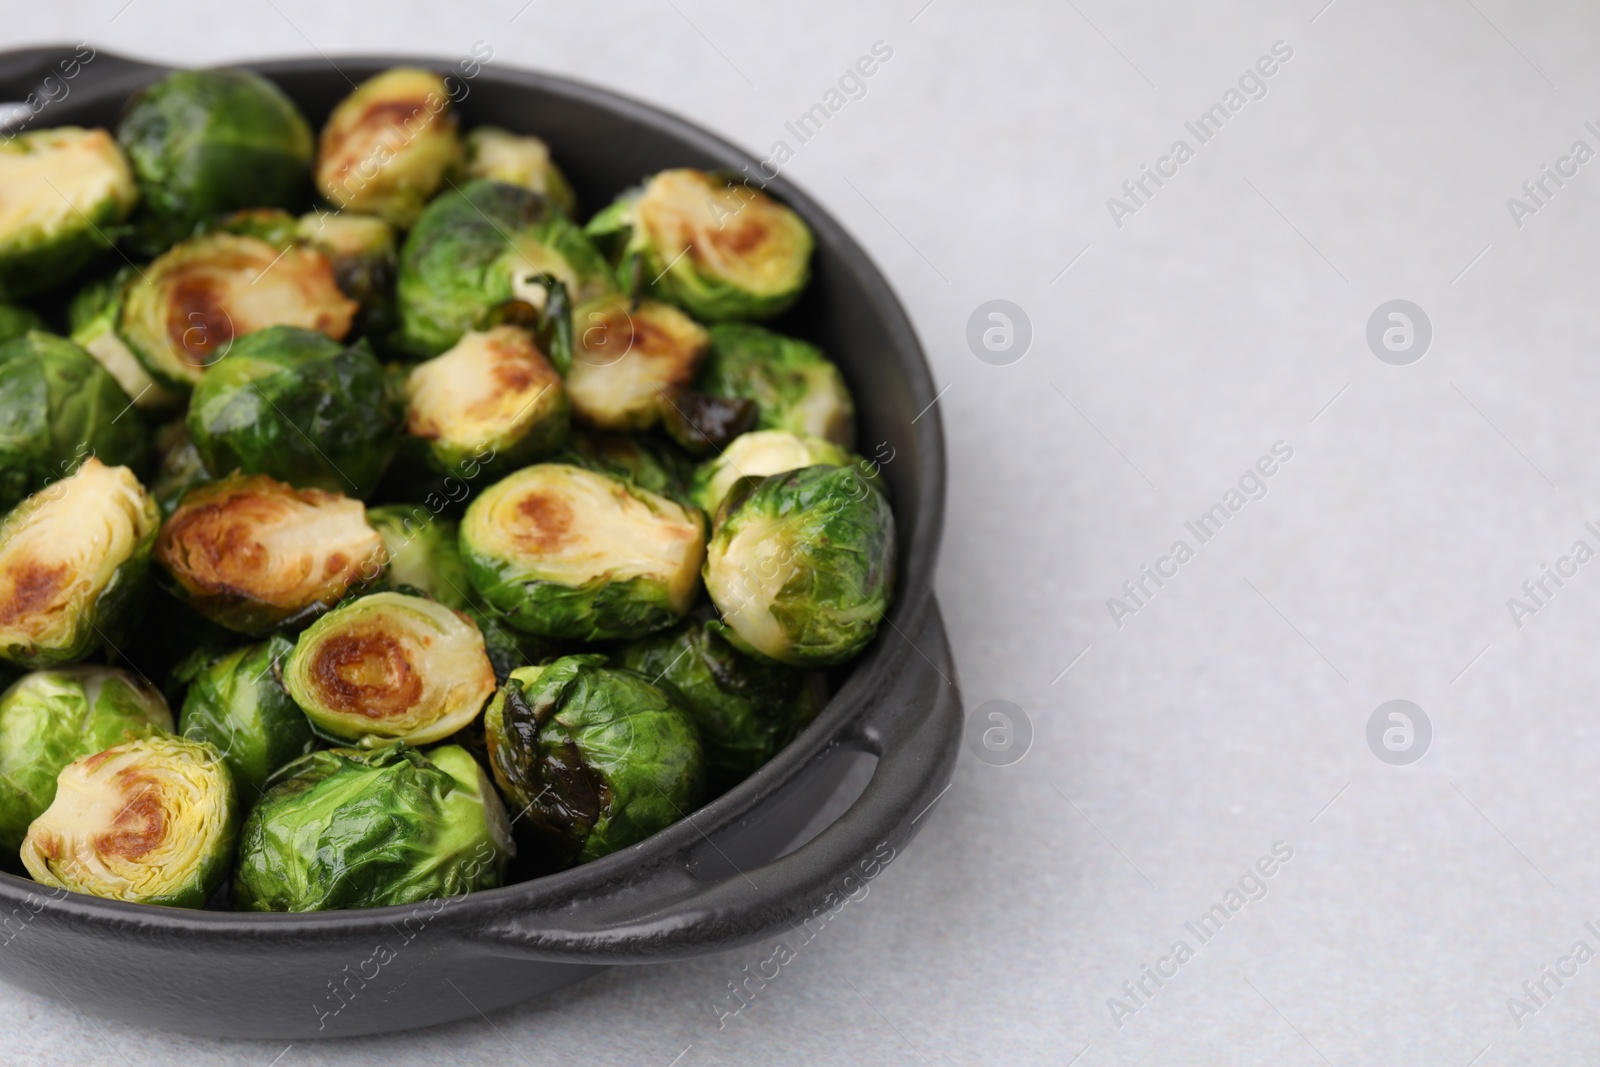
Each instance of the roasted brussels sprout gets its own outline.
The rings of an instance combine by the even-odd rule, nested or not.
[[[551,159],[548,145],[538,137],[515,134],[491,125],[474,128],[466,137],[466,178],[471,179],[490,179],[522,187],[546,197],[570,217],[576,213],[576,198],[570,185]]]
[[[174,593],[212,621],[235,631],[260,637],[282,626],[300,625],[335,604],[357,584],[375,579],[381,574],[385,549],[380,535],[367,523],[361,502],[317,489],[299,490],[266,476],[233,475],[190,491],[161,528],[154,552]]]
[[[161,694],[133,674],[107,667],[86,665],[27,673],[0,696],[0,849],[9,855],[20,847],[30,823],[47,808],[55,797],[58,773],[74,760],[136,738],[172,732],[173,719]]]
[[[549,297],[548,278],[561,282],[575,304],[593,299],[615,288],[607,264],[576,225],[550,201],[523,188],[491,180],[477,180],[460,189],[448,189],[429,204],[402,246],[397,292],[401,321],[400,346],[418,356],[433,356],[451,347],[469,330],[485,326],[491,314],[512,300],[541,309]]]
[[[284,661],[294,647],[291,641],[277,634],[264,643],[242,648],[205,662],[191,678],[179,716],[180,735],[191,740],[209,742],[222,754],[244,805],[248,806],[259,796],[268,778],[281,767],[316,749],[316,738],[306,717],[287,693],[278,677]]]
[[[143,603],[150,554],[160,521],[156,506],[127,467],[110,467],[89,456],[73,474],[35,493],[11,511],[0,525],[0,658],[24,666],[54,666],[82,659],[105,643],[118,641]]]
[[[184,420],[180,418],[159,428],[155,435],[155,447],[157,455],[157,471],[149,490],[163,517],[171,515],[183,497],[191,490],[214,479],[189,435]]]
[[[393,227],[381,217],[350,212],[305,214],[298,222],[296,232],[299,238],[328,258],[340,290],[360,305],[353,326],[355,333],[370,339],[376,344],[387,339],[398,323],[393,291],[398,264],[398,245]]]
[[[46,330],[46,324],[35,312],[23,307],[10,304],[0,303],[0,345],[35,330]]]
[[[526,331],[513,326],[497,326],[485,332],[468,332],[446,353],[415,366],[407,379],[407,432],[426,442],[435,463],[443,472],[455,471],[467,460],[477,460],[493,470],[509,470],[550,454],[564,443],[569,427],[569,406],[564,382]]]
[[[575,352],[566,381],[575,419],[602,430],[624,431],[647,429],[659,420],[662,408],[671,402],[663,396],[690,383],[709,343],[706,330],[671,305],[648,300],[633,308],[626,297],[616,294],[577,307],[574,312]]]
[[[668,626],[685,614],[697,590],[697,569],[705,546],[700,513],[614,478],[570,465],[549,463],[524,468],[485,490],[468,508],[461,526],[462,553],[471,582],[487,603],[518,629],[545,636],[586,640],[639,636]]]
[[[330,738],[371,746],[397,739],[415,745],[439,740],[460,729],[476,717],[495,688],[494,673],[477,626],[443,605],[427,598],[394,592],[379,592],[349,601],[319,619],[301,634],[283,669],[284,686],[316,728]]]
[[[239,338],[228,359],[211,369],[194,388],[186,420],[190,436],[209,470],[267,474],[300,487],[321,488],[363,498],[374,490],[397,445],[400,417],[382,368],[363,342],[347,348],[315,331],[279,325]]]
[[[131,211],[139,195],[126,159],[106,130],[63,127],[26,132],[0,142],[0,188],[6,191],[0,210],[0,299],[13,299],[42,292],[66,280],[113,245],[106,231],[115,228]]]
[[[844,466],[852,462],[850,454],[838,445],[819,437],[803,436],[784,431],[770,430],[743,434],[737,438],[718,456],[700,465],[694,475],[691,492],[694,503],[709,515],[715,515],[724,498],[741,478],[766,476],[815,465]]]
[[[767,319],[790,306],[809,280],[809,263],[814,241],[808,226],[793,211],[736,178],[687,169],[662,171],[594,217],[587,226],[588,235],[615,249],[620,258],[619,274],[631,292],[643,286],[705,321]]]
[[[825,438],[849,449],[854,441],[854,403],[839,371],[815,346],[754,326],[742,324],[719,324],[710,329],[710,346],[695,388],[714,396],[751,399],[758,407],[756,427]]]
[[[718,397],[689,388],[663,390],[661,408],[662,426],[666,434],[692,455],[705,456],[724,449],[739,436],[748,432],[755,426],[758,410],[754,402],[748,399]]]
[[[271,326],[291,326],[314,330],[336,340],[347,335],[357,306],[338,289],[328,258],[309,248],[294,246],[281,248],[256,237],[215,231],[177,245],[149,265],[125,290],[118,332],[149,373],[161,383],[183,392],[199,381],[207,368],[225,357],[244,336]]]
[[[884,491],[854,466],[837,467],[817,465],[762,479],[740,503],[737,492],[727,502],[709,546],[704,567],[706,588],[731,631],[729,637],[737,647],[797,666],[826,666],[844,662],[860,652],[871,639],[891,600],[895,559],[895,525]]]
[[[704,793],[703,755],[697,731],[687,712],[667,692],[633,671],[606,668],[604,656],[577,655],[514,671],[488,707],[485,723],[491,771],[517,816],[556,864],[587,862],[633,844],[683,817],[700,803]]]
[[[117,331],[127,285],[133,280],[136,271],[130,266],[126,266],[114,274],[87,284],[74,297],[69,308],[71,340],[93,356],[140,409],[152,413],[165,413],[181,407],[183,399],[179,392],[165,387],[152,377]]]
[[[503,805],[475,760],[458,745],[439,746],[426,754],[401,744],[370,751],[338,749],[317,751],[286,768],[250,814],[242,829],[234,888],[235,906],[241,910],[294,912],[397,905],[450,897],[502,885],[507,860],[514,850]]]
[[[447,88],[439,75],[423,69],[401,67],[389,69],[363,82],[333,110],[320,136],[316,173],[317,188],[329,202],[341,208],[378,215],[400,228],[410,228],[452,171],[461,167],[463,152]]]
[[[148,442],[142,418],[130,408],[130,400],[109,373],[77,344],[36,330],[0,346],[0,509],[10,509],[31,492],[74,471],[89,456],[142,471],[148,462]]]
[[[130,902],[200,908],[225,877],[237,829],[234,786],[219,753],[212,746],[165,735],[126,742],[74,761],[60,772],[54,801],[30,826],[21,849],[22,862],[36,882],[68,890]]]
[[[312,153],[312,131],[292,101],[269,80],[253,72],[236,69],[178,70],[134,94],[117,127],[117,137],[132,164],[147,216],[137,242],[143,251],[153,253],[193,233],[197,226],[217,215],[247,207],[294,207],[305,193]]]
[[[554,460],[612,476],[639,488],[667,497],[686,506],[693,506],[689,493],[689,484],[693,471],[693,461],[670,443],[640,436],[608,433],[574,427],[566,447]]]
[[[469,607],[471,586],[459,550],[458,524],[455,519],[434,513],[424,506],[396,504],[367,509],[367,520],[383,538],[388,560],[386,579],[389,586],[419,590],[447,607],[459,611]]]

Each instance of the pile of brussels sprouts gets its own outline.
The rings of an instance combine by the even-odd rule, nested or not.
[[[540,139],[486,126],[462,133],[439,75],[405,67],[371,77],[335,108],[318,137],[281,89],[252,71],[177,71],[133,95],[114,129],[42,128],[0,143],[0,667],[0,863],[53,887],[131,902],[285,912],[399,904],[479,890],[591,860],[639,842],[754,772],[819,711],[825,670],[849,661],[871,641],[892,595],[896,529],[881,478],[853,454],[853,403],[838,369],[814,346],[754,324],[788,310],[808,282],[813,236],[795,212],[734,177],[681,168],[652,175],[582,224],[574,193]]]

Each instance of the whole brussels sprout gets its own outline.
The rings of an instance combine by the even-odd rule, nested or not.
[[[378,215],[399,228],[410,228],[451,172],[461,167],[463,155],[449,93],[441,76],[418,68],[396,67],[367,79],[333,109],[320,136],[315,183],[324,197],[337,207]]]
[[[326,736],[371,747],[394,740],[420,745],[449,736],[476,718],[495,688],[494,673],[477,626],[447,607],[429,599],[396,592],[379,592],[348,601],[313,623],[300,636],[283,669],[284,686],[315,727]]]
[[[132,95],[115,132],[132,165],[148,218],[139,233],[141,250],[152,253],[194,232],[196,226],[217,215],[245,207],[294,207],[305,193],[312,153],[312,132],[293,102],[269,80],[251,71],[235,69],[178,70]]]
[[[183,419],[178,419],[158,429],[155,435],[155,447],[158,458],[157,471],[150,487],[151,494],[163,516],[169,516],[189,491],[214,479],[190,437]]]
[[[128,740],[172,731],[173,719],[162,695],[140,678],[125,671],[101,666],[86,665],[27,673],[0,696],[0,849],[10,854],[20,847],[29,826],[55,799],[58,773],[76,758],[91,755]]]
[[[152,377],[117,331],[127,285],[136,277],[133,266],[125,266],[114,274],[88,283],[74,297],[69,307],[70,338],[99,362],[139,409],[155,414],[166,413],[182,406],[183,398],[179,392],[165,387]]]
[[[89,456],[73,474],[37,492],[12,510],[0,525],[0,658],[25,667],[48,667],[81,660],[106,643],[119,641],[143,603],[151,548],[160,523],[156,506],[127,467],[110,467]]]
[[[892,511],[880,487],[855,468],[818,465],[764,478],[740,501],[737,493],[727,500],[707,552],[704,574],[707,591],[729,627],[732,644],[782,662],[805,666],[825,666],[847,662],[869,643],[890,603],[895,568],[895,527]]]
[[[821,437],[848,448],[854,441],[854,403],[837,367],[812,345],[749,324],[719,324],[710,329],[710,346],[695,388],[714,396],[750,399],[758,405],[756,429],[786,430],[792,433]]]
[[[8,509],[49,482],[71,473],[89,456],[143,471],[150,455],[146,428],[140,415],[130,409],[130,400],[109,373],[80,347],[63,339],[37,330],[0,346],[0,509]]]
[[[6,343],[31,331],[47,329],[43,319],[31,310],[17,305],[0,303],[0,344]]]
[[[436,465],[445,472],[457,470],[465,460],[480,460],[492,470],[509,470],[550,454],[564,443],[569,428],[569,405],[563,380],[526,331],[513,326],[497,326],[485,332],[468,332],[448,351],[411,369],[406,388],[408,400],[407,431],[426,443]]]
[[[319,252],[300,246],[279,247],[257,237],[218,231],[200,236],[170,248],[126,287],[117,332],[152,377],[180,393],[198,383],[206,369],[226,357],[245,336],[272,326],[303,327],[339,340],[347,334],[358,306],[338,289],[330,262]]]
[[[397,446],[400,415],[381,366],[363,342],[347,348],[315,331],[279,325],[239,338],[227,360],[212,368],[194,388],[186,421],[189,434],[209,470],[266,474],[300,487],[328,489],[364,498],[375,489]]]
[[[721,793],[747,777],[785,746],[805,724],[811,721],[821,708],[818,679],[805,671],[739,652],[725,638],[726,626],[713,620],[690,619],[675,629],[626,644],[614,657],[618,665],[635,671],[674,693],[699,729],[711,792]]]
[[[735,177],[688,169],[663,170],[595,216],[585,230],[591,237],[613,248],[621,260],[619,272],[631,292],[646,284],[650,291],[705,321],[767,319],[790,306],[808,283],[814,240],[808,227],[793,211]]]
[[[566,381],[575,419],[601,430],[624,431],[648,429],[660,419],[665,394],[690,383],[710,341],[706,330],[671,305],[647,299],[633,308],[625,296],[615,294],[578,306],[574,312],[575,351]]]
[[[191,489],[161,528],[154,552],[173,593],[209,619],[229,629],[261,637],[280,627],[300,625],[334,605],[358,584],[377,579],[384,563],[384,541],[367,522],[361,502],[317,489],[299,490],[263,475],[235,475]]]
[[[607,264],[578,227],[550,201],[523,188],[491,180],[477,180],[460,189],[449,189],[429,203],[402,246],[397,291],[401,321],[400,347],[418,356],[433,356],[451,347],[469,330],[485,326],[491,314],[513,300],[541,309],[550,296],[549,278],[560,282],[576,304],[610,292],[614,286]]]
[[[234,884],[235,905],[239,910],[293,912],[400,905],[499,887],[513,846],[503,805],[475,760],[461,746],[444,745],[423,753],[401,744],[370,751],[339,749],[317,751],[284,769],[243,825]]]
[[[853,459],[845,449],[823,438],[799,435],[785,431],[768,430],[743,434],[735,439],[722,454],[700,465],[694,474],[691,492],[694,503],[709,515],[715,515],[724,499],[741,478],[766,476],[815,465],[846,466]]]
[[[127,218],[139,195],[126,159],[106,130],[62,127],[29,131],[0,142],[0,186],[7,196],[0,218],[0,299],[15,299],[44,292],[72,276],[113,245],[106,233]]]
[[[491,179],[522,187],[546,197],[570,217],[576,214],[576,198],[570,185],[551,159],[548,145],[538,137],[515,134],[495,126],[481,126],[469,132],[466,138],[466,178],[471,179]]]
[[[693,470],[692,461],[671,443],[640,436],[609,433],[574,427],[566,447],[553,460],[612,476],[638,488],[669,498],[685,506],[694,506],[689,494],[689,485]]]
[[[268,778],[281,767],[316,749],[316,739],[309,722],[285,690],[278,676],[282,663],[294,647],[291,641],[277,634],[262,644],[241,648],[205,662],[191,678],[178,718],[181,737],[211,743],[220,753],[246,806],[259,797]]]
[[[168,736],[154,736],[126,742],[76,760],[60,771],[55,799],[30,827],[21,849],[22,862],[35,881],[66,890],[130,902],[199,909],[225,878],[237,830],[235,792],[227,767],[213,746]]]
[[[578,655],[515,670],[487,708],[485,725],[491,770],[507,800],[552,860],[562,865],[587,862],[633,844],[684,817],[702,802],[705,785],[704,757],[695,725],[670,694],[633,671],[606,668],[603,655]]]
[[[458,521],[447,516],[435,514],[422,505],[395,504],[367,509],[367,520],[383,538],[388,560],[386,578],[389,585],[417,589],[450,609],[460,611],[469,607],[471,586],[459,551]]]
[[[584,640],[640,636],[675,623],[688,609],[697,590],[697,570],[705,547],[700,513],[606,475],[563,464],[547,463],[524,468],[485,490],[468,508],[461,525],[461,546],[469,577],[488,605],[519,629],[546,636]]]

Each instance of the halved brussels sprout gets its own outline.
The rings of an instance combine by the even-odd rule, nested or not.
[[[199,224],[227,211],[256,206],[293,207],[300,201],[306,188],[312,152],[311,130],[293,102],[269,80],[254,72],[236,69],[179,70],[133,94],[117,127],[117,137],[131,162],[148,217],[139,236],[142,250],[151,254],[192,233]]]
[[[821,437],[849,448],[854,442],[854,403],[838,369],[813,345],[753,325],[721,324],[710,328],[710,346],[695,388],[715,396],[753,399],[758,408],[756,427]]]
[[[308,720],[283,687],[278,675],[294,644],[289,640],[276,634],[266,642],[236,650],[205,662],[191,678],[179,717],[180,734],[189,740],[209,742],[221,753],[244,804],[248,807],[261,793],[268,778],[281,767],[316,749],[316,739]]]
[[[420,745],[447,737],[474,719],[495,689],[494,673],[477,626],[436,601],[397,592],[379,592],[347,602],[316,621],[301,634],[282,672],[286,689],[318,730],[330,738],[372,746],[394,740]]]
[[[208,371],[193,390],[186,421],[190,436],[209,470],[266,474],[302,487],[321,488],[364,498],[375,489],[398,444],[400,413],[382,368],[363,341],[347,348],[316,331],[278,325],[239,338],[227,359]]]
[[[382,535],[388,559],[385,579],[390,586],[415,588],[449,608],[460,611],[468,608],[471,586],[459,551],[458,524],[455,519],[434,513],[422,505],[395,504],[367,509],[367,521]]]
[[[6,191],[0,202],[0,299],[13,299],[40,293],[66,280],[112,246],[112,237],[105,232],[125,220],[139,196],[127,160],[106,130],[62,127],[29,131],[0,142],[0,188]]]
[[[209,367],[228,355],[240,338],[268,327],[282,325],[315,330],[336,340],[347,334],[358,306],[339,290],[328,259],[313,249],[295,246],[281,248],[256,237],[215,231],[181,243],[157,258],[126,288],[117,331],[153,378],[180,392],[193,387]]]
[[[570,434],[567,445],[553,460],[612,476],[639,488],[667,497],[685,506],[694,506],[689,494],[689,484],[693,471],[692,460],[669,442],[641,436],[608,433],[575,427]]]
[[[890,603],[895,569],[895,524],[888,500],[877,484],[854,466],[812,466],[762,479],[740,503],[737,494],[728,500],[708,549],[704,570],[706,588],[731,631],[730,640],[743,650],[757,652],[782,662],[805,666],[827,666],[848,661],[869,643]]]
[[[615,656],[616,665],[634,670],[676,695],[697,726],[704,751],[709,785],[713,793],[723,792],[748,776],[784,747],[821,708],[819,678],[805,671],[741,653],[725,639],[726,627],[717,621],[694,618],[672,630],[628,643]]]
[[[659,420],[662,408],[671,403],[664,395],[691,383],[709,342],[707,331],[671,305],[648,300],[633,308],[626,297],[615,294],[578,306],[574,312],[574,357],[565,379],[575,419],[603,430],[623,431],[647,429]]]
[[[804,436],[785,431],[769,430],[743,434],[735,439],[720,455],[700,465],[694,474],[691,492],[694,503],[709,515],[715,515],[723,500],[741,478],[766,476],[815,465],[845,466],[851,463],[852,457],[845,449],[820,437]]]
[[[11,511],[0,525],[0,658],[25,666],[52,666],[80,660],[106,643],[118,641],[143,603],[151,548],[160,523],[156,506],[127,467],[109,467],[89,456],[73,474],[37,492]]]
[[[72,762],[60,772],[54,801],[31,825],[21,848],[22,862],[36,882],[66,890],[130,902],[199,909],[225,877],[236,834],[235,790],[226,766],[213,746],[173,737],[155,736],[122,743]]]
[[[471,130],[466,137],[466,177],[470,179],[491,179],[526,188],[549,199],[570,217],[576,213],[576,198],[570,185],[551,159],[548,145],[538,137],[514,134],[498,127],[484,126]]]
[[[792,305],[809,280],[813,237],[808,227],[792,210],[736,178],[689,169],[661,171],[594,217],[587,226],[589,236],[615,247],[621,260],[619,272],[630,292],[642,286],[705,321],[766,319]]]
[[[491,771],[514,812],[557,865],[587,862],[635,843],[688,815],[702,801],[705,779],[704,758],[698,733],[688,714],[669,693],[633,671],[606,668],[603,655],[577,655],[514,671],[486,710],[485,725]]]
[[[335,604],[357,584],[377,578],[385,561],[382,537],[367,523],[361,502],[316,489],[299,490],[266,476],[235,475],[191,490],[161,528],[154,555],[169,577],[174,592],[207,618],[232,630],[260,637],[279,627],[301,624]]]
[[[142,471],[148,465],[148,443],[145,423],[111,375],[78,345],[44,332],[31,332],[0,346],[0,508],[10,509],[31,492],[74,471],[89,456]]]
[[[349,212],[315,212],[301,217],[296,229],[299,238],[329,259],[339,289],[358,303],[360,309],[353,324],[355,332],[372,340],[375,345],[386,340],[397,324],[394,290],[398,261],[398,245],[393,226],[380,217]]]
[[[446,352],[413,368],[406,385],[408,401],[407,431],[426,442],[439,469],[453,472],[465,461],[489,455],[491,469],[511,469],[547,455],[564,444],[570,422],[567,391],[560,376],[524,329],[501,325],[484,332],[471,331]]]
[[[35,330],[46,331],[46,324],[40,316],[30,309],[16,305],[0,303],[0,345]]]
[[[561,282],[575,304],[588,301],[615,289],[607,263],[579,229],[552,202],[528,190],[493,180],[476,180],[460,189],[448,189],[429,204],[402,246],[397,292],[401,318],[400,346],[418,356],[433,356],[455,344],[466,331],[484,326],[495,311],[513,300],[540,310],[550,296],[549,278]]]
[[[324,197],[337,207],[379,215],[397,227],[410,228],[451,171],[460,167],[464,156],[448,91],[441,76],[419,68],[396,67],[369,78],[333,109],[320,135],[315,183]]]
[[[214,479],[189,435],[184,420],[180,418],[159,428],[155,435],[155,447],[157,455],[157,471],[150,487],[150,492],[163,517],[171,515],[188,491]]]
[[[334,749],[315,752],[286,768],[249,815],[241,832],[234,888],[235,905],[240,910],[294,912],[385,906],[452,897],[502,885],[507,858],[515,851],[503,805],[473,757],[458,745],[444,745],[423,753],[402,744],[369,751]]]
[[[705,547],[700,513],[657,495],[596,472],[553,462],[524,468],[488,488],[469,506],[461,526],[462,553],[471,582],[487,603],[517,628],[545,636],[589,640],[639,636],[671,625],[686,613],[697,590],[697,570]]]
[[[126,266],[112,275],[89,283],[75,295],[69,308],[70,339],[93,356],[141,410],[154,413],[165,413],[180,407],[184,399],[178,392],[164,387],[151,376],[117,331],[126,288],[135,276],[134,267]]]
[[[173,718],[162,695],[143,680],[130,673],[108,667],[87,665],[27,673],[0,696],[0,848],[9,854],[20,847],[31,822],[47,809],[55,796],[58,773],[72,761],[135,738],[172,732]]]

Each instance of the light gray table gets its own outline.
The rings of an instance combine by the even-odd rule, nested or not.
[[[1600,257],[1600,163],[1571,159],[1576,140],[1600,152],[1599,18],[1583,5],[1482,0],[1210,3],[980,3],[958,0],[752,5],[706,0],[348,5],[274,0],[225,5],[144,0],[45,5],[7,1],[8,42],[78,39],[178,63],[351,50],[459,53],[484,40],[499,62],[569,73],[662,104],[763,153],[878,40],[894,55],[785,168],[846,222],[885,267],[917,322],[937,376],[953,465],[939,586],[970,708],[1001,699],[1023,708],[1034,737],[1024,760],[995,767],[964,751],[953,785],[912,847],[722,1031],[712,1004],[767,947],[656,969],[619,969],[550,1000],[434,1031],[337,1044],[228,1043],[93,1023],[65,1005],[5,990],[0,1059],[21,1064],[863,1064],[1532,1064],[1591,1061],[1600,1007],[1600,963],[1571,957],[1576,941],[1600,952],[1597,843],[1600,564],[1569,558],[1600,516],[1600,339],[1593,294]],[[969,315],[989,299],[1013,300],[1031,321],[1031,348],[1008,366],[979,360],[966,342]],[[1392,698],[1414,701],[1432,726],[1425,757],[1405,767],[1378,759],[1366,736],[1375,709]],[[1424,309],[1432,344],[1409,366],[1380,361],[1366,339],[1369,316],[1395,298]],[[1408,750],[1401,721],[1381,721],[1377,750],[1402,759],[1424,746],[1416,714]],[[1533,602],[1521,590],[1548,566],[1576,572]],[[1532,1000],[1522,990],[1549,967],[1577,972]],[[1258,81],[1245,75],[1278,42],[1293,54]],[[1217,503],[1227,520],[1205,540],[1187,528]],[[1293,455],[1259,481],[1247,473],[1278,444]],[[1544,165],[1577,172],[1528,199]],[[1172,575],[1126,598],[1145,564]],[[1189,131],[1218,102],[1220,133]],[[1127,196],[1147,164],[1170,175]]]

